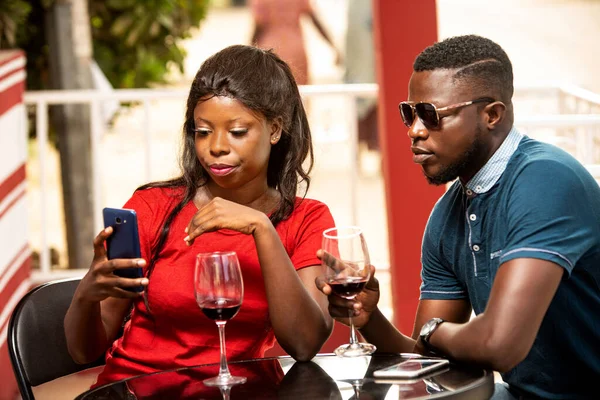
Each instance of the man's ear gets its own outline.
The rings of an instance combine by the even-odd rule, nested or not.
[[[278,143],[281,138],[282,131],[283,125],[283,121],[281,117],[277,117],[270,121],[270,131],[271,129],[270,137],[270,141],[272,145],[274,145]]]
[[[485,122],[489,130],[493,130],[499,127],[504,119],[507,117],[507,106],[503,102],[499,101],[494,102],[489,104],[484,108]]]

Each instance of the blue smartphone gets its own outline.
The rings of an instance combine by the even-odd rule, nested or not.
[[[112,226],[113,232],[108,238],[106,242],[108,259],[125,258],[140,258],[141,255],[137,220],[137,216],[134,210],[114,208],[103,208],[104,227]],[[140,266],[123,269],[118,269],[114,271],[115,275],[127,278],[139,278],[143,277],[143,270]],[[129,288],[125,290],[140,292],[143,291],[143,286]]]

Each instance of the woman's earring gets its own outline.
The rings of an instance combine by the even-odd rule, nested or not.
[[[271,140],[271,142],[273,145],[276,144],[279,140],[279,136],[275,136],[277,137],[273,137]]]

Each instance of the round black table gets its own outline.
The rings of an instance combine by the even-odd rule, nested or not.
[[[138,376],[103,386],[79,395],[75,400],[126,399],[249,399],[352,399],[356,400],[450,398],[455,399],[488,399],[494,392],[494,381],[492,372],[466,366],[451,364],[448,369],[413,380],[382,380],[373,378],[373,371],[406,360],[410,355],[400,354],[377,354],[365,357],[343,358],[330,354],[320,354],[310,362],[296,362],[290,357],[267,358],[228,363],[231,373],[249,378],[246,383],[232,387],[228,394],[218,388],[205,386],[201,380],[218,375],[219,364],[209,364]]]

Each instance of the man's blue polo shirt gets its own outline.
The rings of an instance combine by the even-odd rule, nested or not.
[[[564,276],[545,316],[532,348],[526,359],[502,377],[509,384],[543,398],[554,399],[588,398],[591,387],[596,387],[600,376],[600,187],[584,167],[569,154],[551,145],[534,140],[522,135],[513,128],[501,146],[480,171],[464,186],[456,181],[434,207],[425,231],[422,247],[422,272],[421,299],[468,299],[476,314],[484,312],[495,276],[502,263],[517,258],[535,258],[551,261],[564,268]]]

